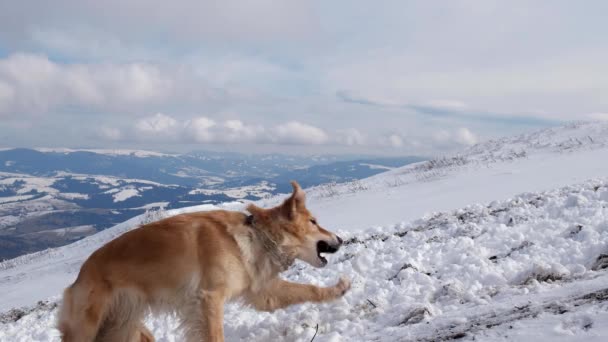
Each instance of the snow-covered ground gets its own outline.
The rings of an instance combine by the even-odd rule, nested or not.
[[[29,193],[34,190],[41,192],[52,193],[56,193],[59,191],[57,189],[50,187],[55,183],[56,179],[50,178],[27,176],[19,175],[15,177],[3,177],[6,175],[10,175],[10,173],[2,173],[2,177],[0,180],[0,185],[5,185],[12,184],[15,182],[23,182],[23,183],[17,193],[21,194],[25,194]]]
[[[124,201],[132,197],[137,196],[142,196],[139,193],[138,189],[137,189],[133,187],[128,187],[120,190],[116,189],[112,189],[114,190],[118,190],[113,193],[113,198],[114,202],[119,202]],[[105,192],[108,193],[110,192]]]
[[[431,341],[456,339],[490,341],[536,341],[540,340],[573,341],[608,341],[608,223],[608,122],[573,125],[478,145],[460,155],[395,169],[365,180],[341,185],[320,186],[309,191],[309,206],[324,226],[341,234],[348,242],[325,269],[317,269],[298,263],[284,274],[292,281],[330,285],[343,273],[353,280],[352,290],[342,299],[332,304],[305,304],[272,313],[259,313],[234,303],[226,308],[225,327],[227,340],[268,341],[310,341],[318,330],[315,341]],[[56,302],[62,289],[73,281],[82,262],[96,248],[144,220],[155,219],[154,215],[136,218],[67,246],[17,258],[0,264],[0,325],[0,341],[58,341],[58,333],[53,328]],[[177,322],[171,317],[150,317],[147,323],[159,341],[180,341],[175,332]],[[169,216],[183,211],[206,210],[216,207],[207,205],[167,212]],[[226,203],[221,208],[240,210],[242,203]],[[270,198],[259,203],[266,206],[276,203],[282,198]]]
[[[207,195],[215,195],[224,194],[229,197],[235,199],[243,199],[249,196],[263,197],[267,197],[271,196],[273,190],[275,190],[275,187],[266,181],[261,181],[259,184],[244,186],[233,188],[219,190],[213,189],[194,189],[189,192],[190,195],[202,194]]]

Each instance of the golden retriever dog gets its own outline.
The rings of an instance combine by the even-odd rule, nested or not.
[[[328,262],[321,254],[336,252],[343,242],[338,236],[322,228],[305,206],[305,194],[296,182],[292,182],[293,194],[280,205],[266,210],[251,204],[247,208],[251,216],[240,212],[219,210],[178,215],[145,225],[125,233],[94,252],[84,263],[75,282],[65,290],[58,320],[58,327],[64,342],[110,341],[115,342],[151,342],[155,339],[141,321],[147,313],[175,313],[180,319],[185,341],[224,341],[223,324],[224,303],[233,300],[240,300],[258,310],[271,311],[304,302],[326,302],[341,298],[350,287],[350,281],[342,277],[335,286],[323,287],[288,282],[277,277],[298,259],[317,267],[324,267]]]

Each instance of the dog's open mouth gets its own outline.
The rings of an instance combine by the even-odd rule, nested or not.
[[[338,247],[330,245],[330,244],[325,241],[322,240],[317,243],[317,254],[318,258],[322,261],[323,265],[327,264],[327,259],[320,254],[325,253],[334,253],[338,251]]]

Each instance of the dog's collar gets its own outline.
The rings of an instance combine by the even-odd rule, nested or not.
[[[264,249],[267,250],[271,257],[272,262],[280,268],[281,272],[286,270],[294,263],[294,258],[288,255],[288,253],[284,253],[275,241],[271,238],[267,232],[263,229],[258,228],[254,223],[254,215],[248,215],[245,219],[245,225],[251,227],[254,232],[254,234],[260,241]]]
[[[253,215],[248,215],[245,219],[245,225],[252,226],[253,228],[253,219],[254,219]]]

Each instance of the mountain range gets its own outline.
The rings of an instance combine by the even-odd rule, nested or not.
[[[211,204],[230,201],[256,200],[290,190],[289,180],[296,179],[304,186],[313,186],[325,183],[337,183],[361,179],[389,169],[422,160],[418,157],[396,157],[392,158],[328,156],[249,155],[234,153],[200,152],[181,154],[171,154],[133,150],[20,149],[0,149],[0,260],[51,247],[57,247],[95,233],[146,211],[176,208],[206,203]]]

